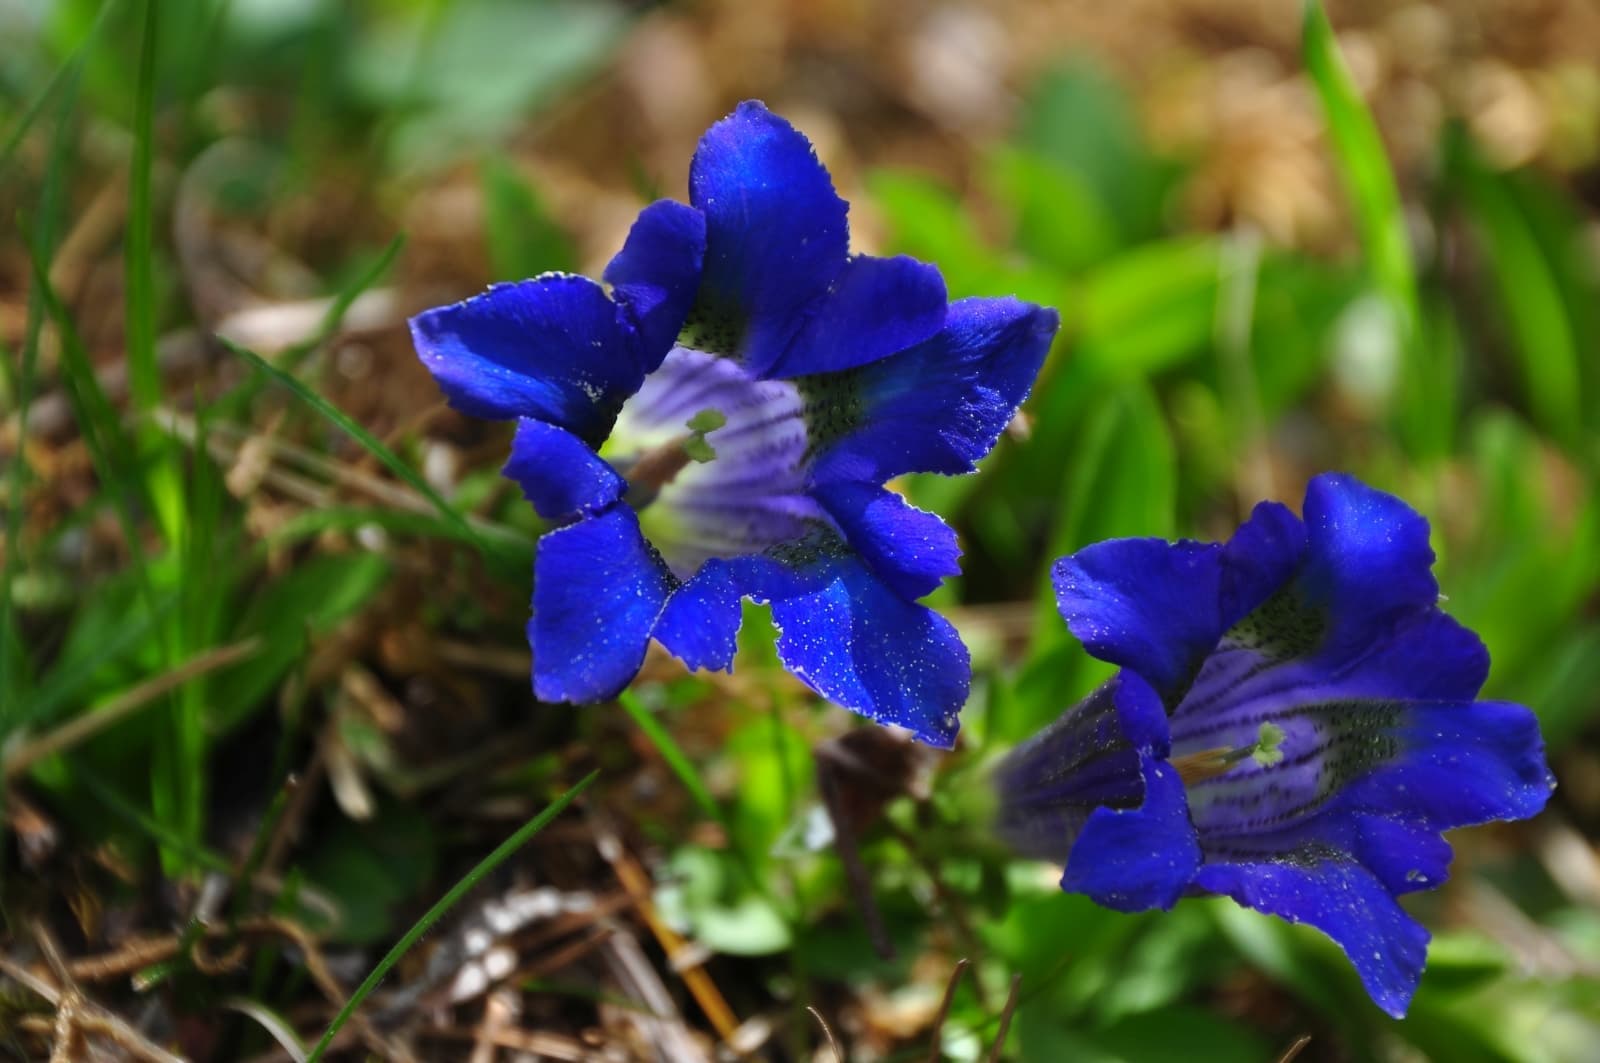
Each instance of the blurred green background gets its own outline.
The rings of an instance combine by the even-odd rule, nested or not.
[[[911,2],[732,0],[653,4],[600,0],[0,0],[0,442],[5,500],[0,608],[0,743],[5,819],[0,1053],[35,1059],[63,1043],[50,1001],[17,982],[23,966],[186,1058],[301,1058],[384,951],[484,855],[594,768],[599,781],[443,915],[333,1042],[346,1058],[716,1059],[731,1046],[766,1059],[875,1059],[987,1059],[1013,975],[1022,977],[1004,1057],[1029,1060],[1280,1060],[1307,1034],[1300,1060],[1597,1061],[1600,1047],[1600,12],[1589,0],[1330,4],[1329,14],[1245,0]],[[692,675],[655,650],[625,703],[578,710],[532,702],[523,632],[536,517],[498,473],[509,433],[447,411],[411,352],[404,317],[504,278],[601,267],[649,197],[682,196],[695,138],[748,97],[760,97],[811,136],[851,205],[854,247],[937,262],[955,295],[1011,293],[1061,308],[1065,325],[1025,412],[975,477],[909,477],[903,489],[961,530],[966,573],[935,596],[973,646],[975,681],[959,751],[945,757],[877,743],[782,673],[756,609],[733,677]],[[1259,498],[1297,503],[1308,477],[1342,468],[1405,497],[1431,518],[1447,610],[1484,636],[1495,661],[1486,696],[1527,702],[1540,714],[1561,789],[1539,821],[1459,834],[1454,878],[1414,907],[1437,937],[1409,1020],[1382,1017],[1335,948],[1316,934],[1209,900],[1130,918],[1059,893],[1050,869],[1006,861],[967,815],[981,762],[1051,719],[1109,673],[1068,638],[1041,579],[1054,556],[1117,534],[1223,537]],[[961,958],[972,960],[941,1016],[941,999]],[[826,802],[851,826],[835,847]]]

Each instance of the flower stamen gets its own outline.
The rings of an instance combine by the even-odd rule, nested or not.
[[[624,474],[636,508],[652,502],[661,489],[672,482],[690,463],[708,463],[716,457],[716,452],[706,438],[706,434],[726,426],[727,416],[719,410],[708,408],[698,411],[685,423],[690,432],[672,438],[647,451],[634,461]]]
[[[1259,725],[1257,740],[1249,745],[1238,747],[1218,747],[1172,757],[1170,763],[1176,770],[1186,787],[1225,774],[1247,759],[1252,759],[1262,767],[1270,767],[1282,761],[1284,755],[1281,747],[1286,736],[1282,728],[1269,722],[1264,722]]]

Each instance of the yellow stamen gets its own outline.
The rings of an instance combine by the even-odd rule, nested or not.
[[[691,463],[704,463],[715,459],[715,451],[706,438],[707,433],[726,426],[726,416],[719,410],[708,408],[696,413],[686,424],[691,432],[673,438],[644,453],[633,464],[625,475],[631,492],[645,501],[651,499]]]
[[[1281,747],[1286,736],[1285,731],[1277,725],[1264,721],[1258,728],[1257,741],[1247,746],[1233,748],[1219,747],[1173,757],[1169,761],[1186,786],[1225,774],[1246,759],[1251,759],[1264,768],[1274,766],[1283,760],[1284,755]]]

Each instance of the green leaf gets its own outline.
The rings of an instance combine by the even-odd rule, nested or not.
[[[601,63],[628,25],[625,8],[608,0],[466,0],[407,13],[401,18],[377,19],[347,53],[349,83],[361,97],[400,116],[391,134],[391,153],[404,165],[441,167],[462,153],[500,139]]]
[[[361,425],[294,376],[268,361],[258,354],[231,341],[225,337],[217,336],[220,343],[290,390],[325,418],[348,434],[372,455],[433,505],[444,520],[487,555],[493,551],[468,521],[415,470]]]
[[[875,170],[866,177],[867,188],[888,226],[890,245],[897,250],[926,261],[940,263],[953,296],[976,293],[973,283],[1000,271],[998,256],[982,239],[959,199],[947,188],[923,174],[891,170]]]
[[[623,691],[618,697],[618,702],[665,760],[705,816],[722,827],[733,845],[733,858],[748,886],[776,910],[780,907],[776,896],[766,878],[759,872],[755,859],[740,843],[740,836],[704,781],[699,770],[657,718],[632,691]]]
[[[490,156],[479,165],[484,204],[484,229],[493,276],[512,281],[551,271],[571,272],[577,268],[577,255],[571,239],[552,219],[531,184],[502,156]]]
[[[267,586],[245,611],[233,637],[261,636],[265,647],[256,657],[216,676],[208,726],[215,730],[228,731],[244,720],[277,685],[292,666],[307,653],[317,637],[328,633],[337,623],[361,609],[388,580],[392,568],[384,557],[372,553],[320,554],[300,564],[281,579]]]
[[[1052,560],[1100,540],[1135,535],[1170,537],[1175,529],[1176,454],[1161,408],[1148,388],[1138,384],[1130,384],[1103,396],[1085,426],[1078,445],[1062,469],[1063,485],[1060,508],[1044,556]],[[1038,618],[1041,630],[1036,634],[1035,649],[1043,650],[1068,638],[1056,612],[1048,567],[1040,574]]]
[[[664,885],[656,891],[656,900],[665,919],[676,929],[713,951],[730,955],[749,956],[769,955],[789,948],[794,940],[788,921],[768,900],[740,886],[726,856],[686,845],[672,855]]]
[[[1061,270],[1074,271],[1095,264],[1110,255],[1119,244],[1115,220],[1108,215],[1106,208],[1081,173],[1049,163],[1020,149],[999,149],[986,166],[987,183],[992,186],[992,199],[1013,211],[1015,241],[1023,251]]]
[[[1399,193],[1375,122],[1367,109],[1338,50],[1333,31],[1321,4],[1313,0],[1306,4],[1302,32],[1303,57],[1324,115],[1336,166],[1346,190],[1374,280],[1401,316],[1408,345],[1415,338],[1420,319],[1417,283]]]
[[[390,935],[396,910],[425,887],[435,875],[438,845],[432,824],[419,808],[402,803],[384,803],[372,820],[358,823],[343,818],[320,835],[318,846],[302,865],[309,879],[328,894],[339,906],[340,915],[328,932],[333,940],[353,944],[371,944]]]
[[[1021,146],[1062,171],[1072,174],[1114,220],[1123,241],[1152,236],[1159,228],[1162,203],[1173,173],[1152,159],[1139,134],[1140,125],[1124,90],[1089,56],[1075,56],[1046,74],[1038,83],[1024,106],[1017,140]]]
[[[1081,298],[1075,359],[1096,375],[1120,378],[1144,376],[1181,364],[1211,349],[1214,334],[1221,250],[1215,237],[1189,236],[1146,244],[1112,258],[1085,276]]]
[[[44,726],[65,715],[71,707],[86,707],[97,695],[113,686],[133,681],[137,670],[128,667],[128,661],[143,657],[153,660],[158,656],[155,641],[160,628],[179,601],[176,589],[165,592],[153,610],[148,608],[132,581],[124,579],[103,584],[84,596],[60,654],[27,697],[19,700],[7,715],[7,726]]]
[[[1198,1007],[1178,1005],[1163,1008],[1158,1012],[1131,1016],[1087,1036],[1089,1041],[1097,1048],[1126,1063],[1191,1063],[1196,1060],[1226,1060],[1232,1063],[1269,1062],[1277,1057],[1279,1046],[1269,1043],[1260,1034]]]
[[[1560,278],[1560,266],[1541,244],[1512,181],[1488,168],[1459,129],[1447,141],[1447,162],[1455,184],[1485,252],[1484,262],[1509,331],[1509,352],[1535,420],[1567,444],[1575,442],[1584,411],[1582,358]],[[1598,297],[1592,286],[1587,293],[1574,293],[1591,303]]]
[[[1539,717],[1541,730],[1548,748],[1553,752],[1567,748],[1598,716],[1594,692],[1600,689],[1600,624],[1590,624],[1561,634],[1532,658],[1522,673],[1528,677],[1525,681],[1512,684],[1497,683],[1490,689],[1501,689],[1531,707]]]

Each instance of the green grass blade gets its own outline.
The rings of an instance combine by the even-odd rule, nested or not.
[[[412,468],[366,429],[342,411],[291,374],[254,352],[219,335],[218,340],[227,348],[273,378],[354,439],[386,467],[435,506],[441,516],[454,530],[484,553],[490,552],[489,545],[462,515]]]
[[[351,532],[367,526],[373,526],[391,534],[465,542],[471,545],[472,540],[461,532],[458,525],[444,521],[435,515],[388,508],[352,506],[331,506],[295,513],[264,535],[259,545],[263,549],[313,537],[325,531]],[[497,549],[516,550],[524,553],[528,568],[532,562],[533,540],[525,533],[504,525],[479,521],[474,524],[480,534],[488,538]]]
[[[657,749],[670,768],[683,784],[703,814],[712,821],[726,827],[726,818],[720,806],[704,783],[692,762],[659,721],[631,691],[623,691],[617,699],[633,721]]]
[[[599,774],[597,770],[591,772],[521,828],[481,861],[424,914],[382,959],[341,1009],[307,1059],[307,1063],[318,1063],[339,1031],[359,1006],[417,941],[485,877],[534,837],[592,784]]]
[[[1512,357],[1522,383],[1527,402],[1539,424],[1565,443],[1574,444],[1579,436],[1583,413],[1582,350],[1557,277],[1556,266],[1542,248],[1508,178],[1489,169],[1474,149],[1465,132],[1457,130],[1447,142],[1447,161],[1466,209],[1485,250],[1484,261],[1508,327]]]
[[[135,449],[122,427],[122,421],[100,387],[84,343],[71,316],[51,284],[43,248],[29,240],[33,285],[58,332],[63,384],[101,486],[112,497],[126,546],[137,570],[150,608],[154,610],[155,598],[144,560],[133,503],[148,501]]]
[[[149,836],[163,851],[176,854],[189,864],[223,874],[231,874],[235,869],[231,862],[195,841],[185,838],[161,822],[141,811],[110,782],[88,766],[81,757],[73,760],[71,770],[73,779],[82,783],[112,812]]]
[[[1305,62],[1322,108],[1336,166],[1348,194],[1374,279],[1401,316],[1406,341],[1413,340],[1420,322],[1419,297],[1413,261],[1397,186],[1375,122],[1360,97],[1350,73],[1338,51],[1333,30],[1320,3],[1310,0],[1305,7],[1302,41]]]
[[[287,349],[280,360],[286,368],[293,369],[308,354],[325,344],[338,330],[345,316],[355,301],[387,273],[405,246],[406,238],[403,233],[395,236],[369,268],[361,272],[354,281],[336,294],[317,331],[312,337]]]
[[[67,667],[56,667],[46,674],[29,694],[16,703],[11,723],[21,727],[41,726],[56,719],[68,706],[82,698],[93,685],[103,666],[122,657],[145,642],[169,616],[178,601],[178,592],[172,589],[152,609],[132,616],[113,638],[106,640],[89,660],[72,661]]]
[[[322,347],[337,333],[353,303],[387,272],[405,245],[404,234],[395,237],[369,268],[358,275],[353,282],[337,293],[315,332],[308,338],[284,349],[276,358],[275,363],[286,372],[295,372],[308,355]],[[253,377],[234,387],[214,404],[219,418],[247,419],[246,407],[257,393],[260,378]],[[226,345],[231,341],[220,335],[219,339]]]
[[[737,833],[724,811],[706,786],[692,762],[668,732],[631,691],[623,691],[617,699],[634,722],[657,749],[670,768],[683,784],[696,804],[707,818],[721,827],[727,839],[734,861],[750,887],[792,926],[796,919],[792,908],[782,903],[769,885],[756,870],[753,862],[736,841]]]
[[[72,158],[74,124],[71,119],[80,84],[81,62],[62,68],[66,74],[59,119],[51,141],[37,213],[33,219],[32,243],[46,255],[54,252],[70,182],[68,167]],[[19,445],[6,479],[4,570],[0,570],[0,647],[10,646],[14,642],[13,583],[20,569],[20,542],[29,470],[25,447]],[[25,440],[37,367],[43,325],[47,314],[44,291],[36,284],[28,297],[20,367],[12,374],[10,352],[0,352],[7,371],[3,384],[15,406],[17,423]],[[20,685],[11,667],[11,655],[0,649],[0,702],[13,703]],[[6,726],[5,713],[0,712],[0,738]],[[0,159],[0,173],[5,165]]]
[[[61,86],[71,83],[74,89],[66,94],[69,100],[75,96],[75,85],[87,56],[108,16],[118,5],[115,0],[108,0],[100,8],[83,39],[66,62],[61,65],[19,118],[0,146],[0,179],[4,175],[20,144],[51,98]]]
[[[126,315],[126,347],[130,392],[138,409],[145,412],[160,402],[160,381],[155,348],[155,289],[153,275],[153,211],[152,200],[154,91],[155,87],[158,0],[146,0],[143,13],[139,72],[134,108],[133,153],[129,176],[129,210],[125,235]]]

